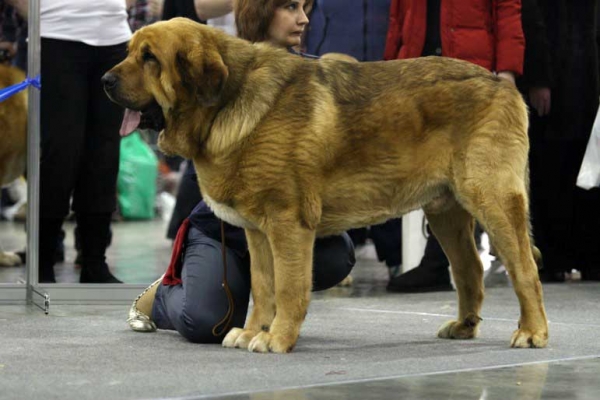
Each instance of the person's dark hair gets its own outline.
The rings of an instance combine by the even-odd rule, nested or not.
[[[290,3],[290,0],[234,0],[234,14],[238,37],[254,42],[261,42],[268,39],[268,31],[275,14],[276,9]],[[304,10],[311,10],[314,0],[305,0]]]

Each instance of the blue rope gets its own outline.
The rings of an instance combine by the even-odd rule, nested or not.
[[[39,75],[37,77],[32,79],[30,78],[25,79],[23,82],[1,89],[0,90],[0,102],[4,101],[17,93],[25,89],[29,86],[32,86],[38,89],[41,89],[41,79]]]

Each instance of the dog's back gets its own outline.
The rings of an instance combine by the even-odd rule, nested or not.
[[[462,194],[460,188],[464,181],[473,182],[490,174],[501,164],[509,165],[524,178],[527,166],[527,111],[520,94],[513,86],[474,64],[447,58],[430,57],[410,60],[364,63],[352,63],[328,60],[296,62],[297,71],[289,74],[300,78],[290,81],[287,91],[294,95],[280,96],[270,111],[271,121],[258,126],[253,135],[266,139],[253,139],[253,161],[259,157],[258,143],[276,143],[281,156],[265,153],[265,164],[281,158],[282,169],[302,168],[312,184],[303,186],[302,192],[315,191],[314,196],[320,199],[319,234],[331,234],[353,227],[378,223],[425,205],[435,199],[453,192],[459,199]],[[293,118],[288,110],[307,110],[302,118]]]
[[[452,194],[462,201],[464,183],[471,184],[485,179],[504,164],[524,179],[527,167],[527,109],[519,93],[514,87],[483,68],[467,62],[443,57],[432,57],[381,62],[352,63],[331,59],[304,59],[264,44],[250,46],[235,39],[217,35],[226,50],[221,54],[229,70],[226,99],[206,140],[206,154],[218,154],[228,148],[237,148],[235,154],[199,172],[204,191],[218,202],[260,205],[278,198],[284,199],[295,198],[295,191],[305,194],[301,212],[303,223],[316,228],[319,235],[333,234],[350,228],[378,223]],[[250,174],[258,180],[250,186],[243,184]],[[222,181],[209,178],[215,172],[228,178]],[[261,173],[247,166],[261,164]]]

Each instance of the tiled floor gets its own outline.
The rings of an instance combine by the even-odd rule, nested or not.
[[[467,370],[437,374],[412,375],[389,379],[371,380],[333,385],[290,389],[270,392],[224,396],[219,398],[228,400],[305,399],[383,400],[396,399],[410,400],[415,399],[438,400],[448,399],[499,400],[575,399],[582,400],[596,400],[600,398],[600,386],[597,381],[600,371],[600,359],[584,359],[576,361],[565,361],[550,363],[542,362],[498,368]]]

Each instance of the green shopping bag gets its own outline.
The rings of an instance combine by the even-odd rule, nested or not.
[[[145,141],[141,137],[138,131],[134,131],[133,133],[121,139],[119,170],[117,185],[118,201],[121,215],[126,219],[151,219],[155,217],[155,208],[156,186],[158,171],[158,160],[155,154]]]

